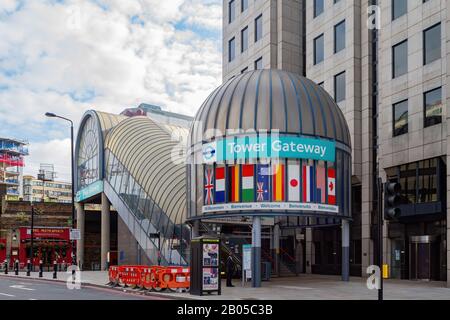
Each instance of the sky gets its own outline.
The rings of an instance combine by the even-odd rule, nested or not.
[[[52,112],[71,119],[75,122],[75,134],[84,111],[92,109],[117,113],[128,107],[135,107],[144,102],[161,106],[165,110],[193,116],[210,92],[221,83],[221,19],[222,13],[221,0],[0,0],[0,136],[21,139],[29,142],[30,156],[26,157],[25,173],[36,175],[41,163],[54,164],[59,180],[70,181],[70,125],[64,121],[44,117],[45,112]]]

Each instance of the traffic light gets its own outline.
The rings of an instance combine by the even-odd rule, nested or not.
[[[385,205],[384,210],[384,214],[385,220],[391,220],[400,217],[401,211],[399,207],[400,201],[400,193],[401,187],[399,183],[395,182],[387,182],[385,185],[385,199],[384,203]]]

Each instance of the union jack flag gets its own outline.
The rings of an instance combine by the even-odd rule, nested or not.
[[[263,165],[259,164],[257,167],[257,200],[258,202],[269,201],[269,185],[270,169],[268,165]]]
[[[262,182],[258,182],[257,185],[257,201],[259,202],[264,201],[264,191],[263,186],[264,188],[264,183]]]
[[[205,184],[204,186],[205,190],[204,201],[205,205],[212,205],[214,202],[213,191],[214,187],[213,180],[213,169],[210,167],[206,167],[205,170]]]

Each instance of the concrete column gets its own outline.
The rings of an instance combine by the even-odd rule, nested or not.
[[[101,198],[101,256],[101,266],[102,270],[107,270],[107,256],[110,249],[110,203],[108,199],[104,193],[102,193]]]
[[[314,253],[313,246],[312,231],[314,231],[310,228],[306,228],[305,240],[306,248],[306,268],[305,272],[308,274],[312,274],[312,264],[314,263],[313,258]]]
[[[77,240],[76,247],[76,253],[77,261],[78,265],[81,270],[83,269],[84,258],[84,254],[85,232],[85,217],[84,204],[82,203],[75,203],[76,208],[77,220],[77,227],[80,231],[80,240]]]
[[[348,220],[342,220],[341,237],[342,235],[342,280],[345,281],[349,281],[350,267],[350,256],[349,252],[350,248],[350,225]]]
[[[274,226],[273,239],[274,259],[274,269],[275,274],[279,275],[279,264],[280,258],[279,260],[280,250],[280,235],[281,231],[278,223]]]
[[[261,287],[261,217],[253,217],[252,241],[252,259],[251,263],[252,265],[252,287],[256,288]]]

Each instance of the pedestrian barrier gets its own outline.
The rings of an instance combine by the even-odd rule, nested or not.
[[[190,270],[188,267],[174,266],[165,267],[159,266],[110,266],[108,275],[109,281],[108,285],[136,288],[151,291],[163,291],[167,289],[174,291],[184,290],[188,291],[190,286]]]

